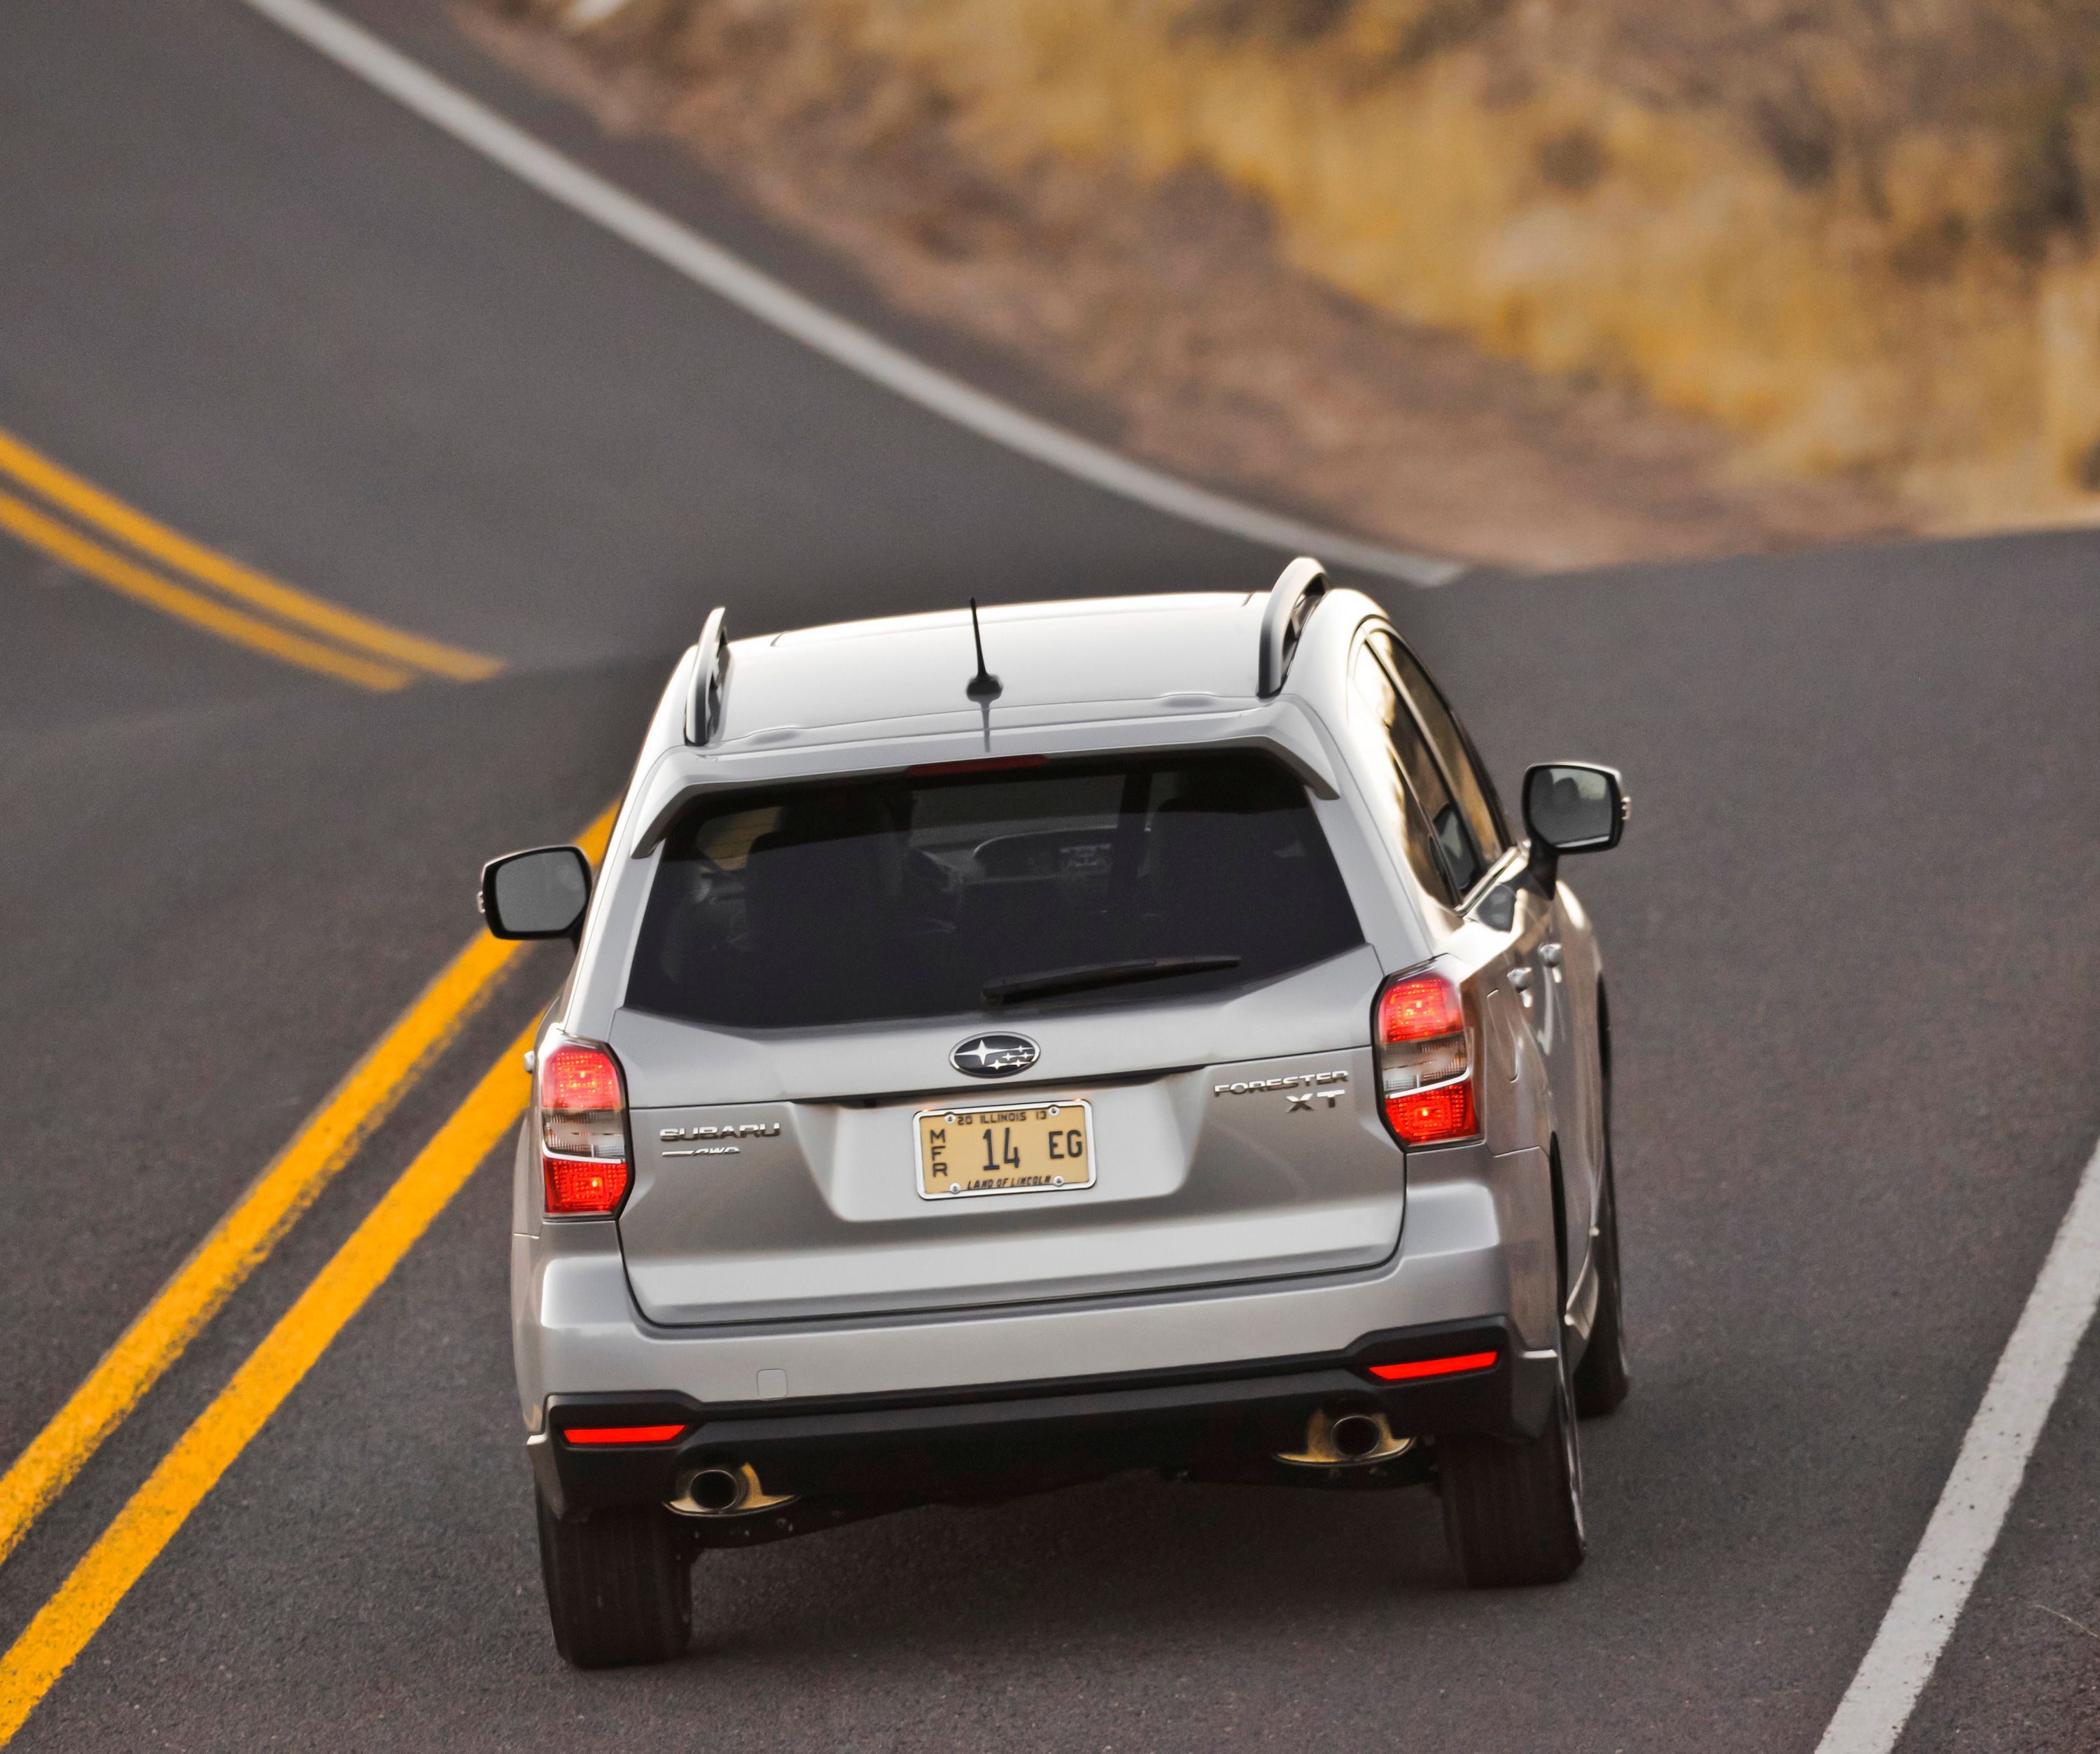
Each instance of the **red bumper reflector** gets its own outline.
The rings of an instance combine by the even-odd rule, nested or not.
[[[647,1426],[567,1428],[563,1434],[566,1441],[575,1445],[655,1443],[669,1443],[682,1434],[687,1428],[683,1423]]]
[[[1404,1381],[1444,1376],[1485,1368],[1495,1364],[1500,1354],[1495,1350],[1431,1360],[1368,1366],[1370,1375],[1384,1381]]]

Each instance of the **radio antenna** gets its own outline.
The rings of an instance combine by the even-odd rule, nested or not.
[[[986,663],[976,598],[971,597],[969,603],[973,633],[977,665],[977,672],[967,685],[965,693],[968,698],[988,711],[989,706],[1003,693],[1003,686],[998,677],[989,672]]]

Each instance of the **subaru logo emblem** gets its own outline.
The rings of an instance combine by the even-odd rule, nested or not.
[[[1012,1033],[987,1033],[969,1038],[954,1049],[950,1058],[956,1069],[968,1075],[986,1078],[1001,1078],[1012,1075],[1032,1067],[1039,1058],[1039,1050],[1033,1040]]]

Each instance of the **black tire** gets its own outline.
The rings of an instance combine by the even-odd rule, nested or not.
[[[1608,1139],[1606,1159],[1595,1249],[1598,1299],[1588,1345],[1573,1375],[1573,1404],[1578,1417],[1587,1418],[1612,1412],[1626,1399],[1631,1384],[1622,1314],[1620,1252],[1614,1179]]]
[[[1437,1459],[1448,1546],[1467,1584],[1476,1588],[1537,1585],[1564,1581],[1580,1567],[1587,1548],[1582,1511],[1581,1461],[1568,1377],[1564,1365],[1546,1427],[1536,1439],[1514,1442],[1478,1435],[1446,1436],[1437,1442]]]
[[[686,1650],[691,1630],[690,1553],[671,1514],[653,1506],[599,1511],[584,1521],[566,1522],[554,1517],[542,1497],[537,1509],[544,1584],[557,1648],[563,1659],[582,1669],[666,1661]]]

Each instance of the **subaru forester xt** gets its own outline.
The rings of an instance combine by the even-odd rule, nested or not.
[[[1627,1392],[1610,1139],[1608,1009],[1593,930],[1557,862],[1617,844],[1627,809],[1616,772],[1572,762],[1529,770],[1520,836],[1457,715],[1376,604],[1297,560],[1268,592],[1069,602],[864,621],[729,642],[717,610],[655,711],[597,878],[574,847],[513,853],[484,870],[481,906],[499,936],[571,938],[575,965],[536,1038],[532,1102],[517,1151],[511,1279],[515,1359],[556,1646],[580,1667],[666,1659],[688,1643],[695,1558],[929,1503],[991,1501],[1140,1469],[1177,1479],[1347,1490],[1433,1487],[1457,1567],[1476,1585],[1560,1580],[1586,1551],[1577,1415],[1609,1411]]]

